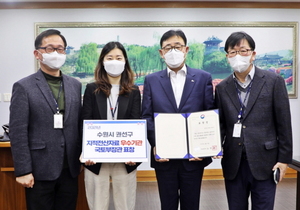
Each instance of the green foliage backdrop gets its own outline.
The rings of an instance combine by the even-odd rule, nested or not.
[[[135,74],[135,81],[140,87],[142,92],[144,77],[147,75],[167,68],[164,62],[160,57],[158,50],[160,49],[159,42],[162,34],[171,29],[182,29],[186,35],[188,39],[189,52],[186,59],[186,64],[193,68],[202,69],[211,73],[214,86],[232,73],[231,69],[227,61],[223,47],[226,39],[232,32],[239,31],[245,31],[253,37],[256,43],[256,56],[255,65],[263,69],[279,74],[285,79],[288,92],[291,98],[296,97],[297,83],[297,64],[298,22],[202,22],[198,21],[182,22],[165,22],[160,21],[156,22],[95,22],[86,23],[82,22],[66,23],[36,23],[36,36],[43,31],[52,28],[58,29],[66,38],[68,42],[67,57],[66,64],[60,69],[67,75],[77,78],[82,84],[82,93],[87,83],[94,81],[93,74],[101,51],[104,45],[110,41],[118,41],[122,43],[126,49],[131,67]]]

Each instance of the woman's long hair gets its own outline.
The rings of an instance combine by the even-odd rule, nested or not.
[[[124,47],[121,43],[117,42],[108,42],[103,48],[100,55],[97,66],[96,66],[94,75],[95,79],[95,83],[97,84],[97,88],[94,92],[100,92],[100,91],[104,92],[107,97],[109,97],[112,85],[110,84],[106,70],[104,68],[104,63],[103,65],[104,58],[110,51],[116,48],[120,49],[122,52],[125,59],[125,68],[121,75],[120,84],[120,90],[119,95],[122,95],[131,92],[133,88],[134,82],[134,74],[130,66],[125,48]]]

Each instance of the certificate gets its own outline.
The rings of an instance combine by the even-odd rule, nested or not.
[[[218,110],[213,110],[189,113],[155,113],[154,117],[155,125],[156,151],[156,158],[158,159],[162,158],[175,159],[187,159],[195,157],[209,157],[222,155],[221,139],[220,134],[219,117]]]
[[[81,162],[86,162],[87,160],[91,160],[95,162],[130,162],[128,161],[137,162],[148,162],[147,151],[146,120],[84,120],[83,127],[83,134],[82,149]]]

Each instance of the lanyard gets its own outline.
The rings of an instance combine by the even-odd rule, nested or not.
[[[62,90],[63,84],[61,80],[60,85],[60,86],[57,99],[56,99],[54,95],[53,98],[54,96],[55,105],[56,103],[57,115],[60,111],[58,103]]]
[[[116,112],[119,100],[119,96],[115,105],[115,108],[112,107],[111,101],[109,97],[108,98],[110,106],[110,109],[113,121],[115,118],[115,112]]]
[[[247,91],[243,102],[242,103],[241,95],[241,91],[239,90],[237,84],[238,86],[236,79],[235,81],[236,91],[237,91],[239,99],[240,105],[240,110],[238,116],[238,122],[239,124],[242,118],[242,114],[243,116],[245,109],[244,111],[245,103],[248,97],[252,86],[253,81],[252,79],[247,89]]]

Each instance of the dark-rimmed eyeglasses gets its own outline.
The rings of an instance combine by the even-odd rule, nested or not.
[[[233,50],[228,51],[229,58],[230,57],[234,57],[238,54],[242,56],[247,56],[250,54],[248,53],[254,50],[250,49],[240,49],[239,51]]]
[[[60,54],[65,54],[65,49],[67,48],[61,47],[55,48],[51,46],[46,46],[48,47],[39,47],[36,49],[43,49],[47,52],[45,53],[51,53],[55,51]]]
[[[161,49],[165,52],[168,52],[173,49],[176,51],[180,51],[184,48],[182,47],[185,47],[185,45],[179,45],[179,44],[174,46],[168,45],[166,46]]]

